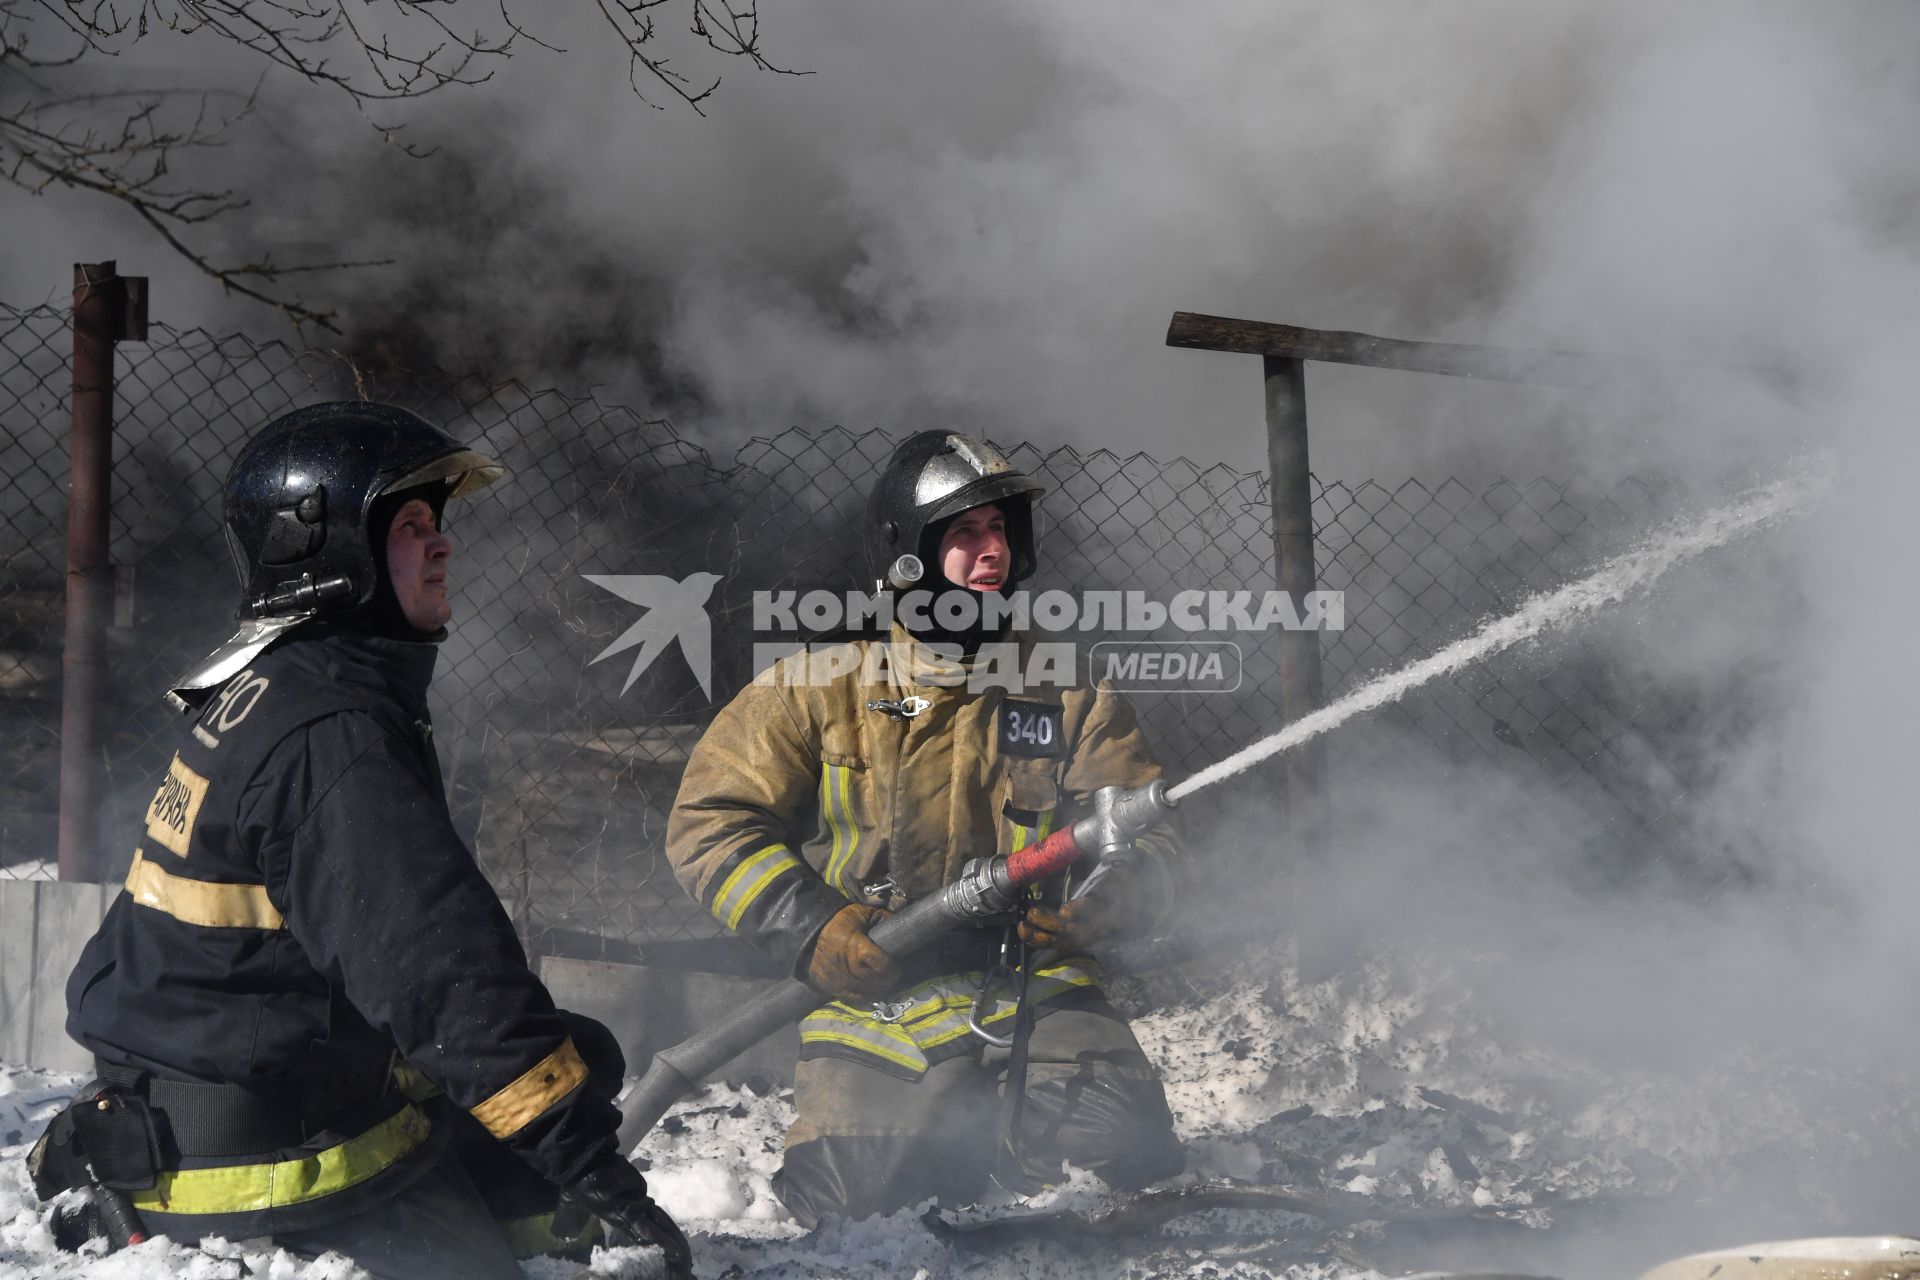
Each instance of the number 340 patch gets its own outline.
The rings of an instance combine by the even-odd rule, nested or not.
[[[1002,702],[999,714],[999,744],[1003,755],[1030,757],[1054,757],[1064,754],[1064,737],[1060,720],[1062,709],[1059,705],[1010,700]]]

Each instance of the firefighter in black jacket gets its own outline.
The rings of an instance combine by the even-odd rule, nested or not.
[[[69,1033],[96,1054],[99,1078],[51,1129],[35,1159],[42,1188],[92,1183],[123,1192],[146,1232],[180,1239],[266,1237],[298,1253],[341,1252],[378,1276],[518,1277],[513,1251],[467,1171],[507,1149],[561,1195],[562,1219],[596,1215],[615,1237],[661,1246],[674,1274],[690,1274],[686,1241],[615,1146],[619,1053],[599,1025],[560,1013],[528,966],[503,908],[452,826],[427,719],[426,690],[448,617],[444,502],[493,482],[502,469],[406,411],[373,403],[317,404],[278,418],[245,447],[228,479],[224,521],[243,591],[241,632],[168,696],[192,715],[141,831],[126,884],[69,980]]]

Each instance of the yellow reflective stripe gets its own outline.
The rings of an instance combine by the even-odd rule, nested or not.
[[[569,1037],[550,1054],[515,1080],[469,1111],[497,1139],[509,1138],[587,1079],[587,1069]]]
[[[802,1043],[838,1043],[882,1058],[913,1070],[924,1070],[928,1064],[923,1054],[904,1052],[885,1041],[878,1039],[861,1029],[850,1029],[846,1032],[823,1029],[802,1032]]]
[[[1071,964],[1050,967],[1037,972],[1028,983],[1028,999],[1031,1004],[1040,1004],[1075,989],[1097,985],[1098,979],[1094,974]],[[931,1050],[969,1033],[968,1016],[971,1011],[971,996],[959,1004],[956,1014],[914,1025],[910,1030],[913,1040],[924,1050]],[[984,1026],[1003,1021],[1017,1014],[1018,1006],[1008,990],[1005,999],[997,1000],[995,1009],[977,1020]]]
[[[801,1043],[834,1043],[866,1052],[915,1071],[924,1070],[928,1064],[916,1048],[913,1038],[895,1024],[884,1024],[854,1013],[842,1013],[831,1007],[817,1010],[802,1021]]]
[[[977,972],[931,979],[901,994],[927,993],[929,997],[912,1005],[892,1023],[881,1023],[872,1015],[837,1000],[809,1014],[801,1026],[801,1043],[833,1043],[868,1052],[913,1069],[922,1067],[924,1053],[969,1034],[969,1017],[981,974]],[[1029,1000],[1037,1004],[1098,982],[1097,974],[1070,961],[1037,971],[1028,984]],[[982,1025],[996,1024],[1014,1016],[1018,1005],[1008,998],[997,1000],[995,1009],[980,1019]],[[922,1051],[921,1056],[908,1053],[908,1045]]]
[[[977,988],[981,974],[977,971],[969,974],[946,975],[924,980],[897,993],[899,999],[887,1002],[895,1004],[913,1001],[890,1025],[903,1027],[911,1025],[946,1008],[970,1005],[972,991]],[[822,1007],[818,1012],[852,1019],[871,1020],[874,1016],[870,1009],[860,1009],[837,999]]]
[[[1029,999],[1034,1002],[1043,1002],[1076,989],[1097,985],[1099,975],[1076,968],[1063,967],[1058,969],[1041,970],[1030,980],[1028,989]]]
[[[773,845],[756,853],[744,861],[727,877],[715,897],[712,912],[730,929],[736,929],[748,908],[778,876],[799,866],[801,862],[783,845]]]
[[[1017,823],[1013,824],[1014,834],[1010,852],[1018,852],[1037,839],[1043,839],[1051,832],[1054,810],[1045,810],[1040,813],[1038,826],[1030,827]]]
[[[145,859],[138,847],[124,885],[137,903],[160,911],[186,923],[207,927],[279,930],[285,927],[283,915],[271,903],[264,885],[201,881],[176,875]]]
[[[845,843],[845,833],[838,820],[835,792],[835,766],[823,764],[819,788],[821,813],[827,824],[830,834],[830,850],[824,879],[838,887],[837,875]]]
[[[824,765],[822,776],[822,806],[831,834],[831,849],[825,879],[851,898],[855,896],[842,880],[851,862],[860,840],[859,829],[852,816],[849,795],[851,770],[846,766]]]
[[[589,1217],[584,1227],[575,1236],[564,1239],[557,1237],[552,1230],[554,1213],[550,1211],[526,1217],[499,1221],[500,1226],[516,1259],[526,1260],[549,1253],[582,1248],[599,1242],[601,1238],[601,1223],[597,1218]]]
[[[410,1105],[353,1139],[309,1156],[279,1162],[201,1169],[160,1171],[155,1187],[129,1193],[136,1209],[159,1213],[212,1214],[244,1212],[303,1203],[345,1190],[384,1170],[426,1141],[430,1128],[426,1116]]]
[[[924,1051],[933,1049],[969,1034],[968,1009],[955,1010],[944,1018],[925,1024],[914,1031],[914,1042]],[[1012,1015],[1015,1009],[1010,1002],[1004,1012],[988,1015],[980,1019],[982,1026]]]
[[[441,1094],[441,1089],[415,1066],[401,1059],[392,1069],[391,1076],[394,1086],[411,1101],[420,1102]]]

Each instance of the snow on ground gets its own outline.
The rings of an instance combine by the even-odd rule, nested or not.
[[[1632,1276],[1660,1258],[1745,1240],[1821,1233],[1823,1199],[1859,1202],[1861,1187],[1885,1183],[1895,1206],[1920,1180],[1920,1117],[1912,1075],[1787,1063],[1733,1048],[1711,1072],[1684,1077],[1605,1070],[1503,1037],[1457,984],[1416,963],[1380,960],[1334,978],[1307,983],[1292,969],[1140,1018],[1135,1029],[1161,1071],[1191,1163],[1183,1187],[1282,1189],[1293,1202],[1219,1205],[1156,1224],[1124,1218],[1076,1234],[1029,1238],[1007,1229],[939,1237],[913,1212],[806,1232],[786,1217],[769,1189],[793,1107],[786,1091],[715,1085],[676,1107],[641,1147],[656,1195],[692,1236],[702,1280],[786,1277],[915,1278],[1173,1276],[1328,1280],[1468,1268],[1570,1277]],[[59,1253],[22,1167],[27,1147],[78,1077],[0,1067],[0,1280],[65,1277],[346,1280],[358,1273],[338,1260],[302,1261],[258,1249],[186,1250],[158,1240],[108,1259]],[[951,1217],[964,1224],[1051,1209],[1093,1214],[1113,1202],[1089,1175],[1080,1174],[1026,1206],[996,1201]],[[620,1249],[596,1254],[594,1275],[653,1275],[653,1255]],[[525,1268],[536,1280],[572,1280],[582,1268],[544,1259]],[[1911,1229],[1911,1220],[1846,1224],[1862,1231]]]

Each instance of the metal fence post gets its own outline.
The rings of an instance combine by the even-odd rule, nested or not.
[[[1263,359],[1271,507],[1277,586],[1292,599],[1296,616],[1306,617],[1306,598],[1317,586],[1303,360],[1265,355]],[[1288,825],[1295,838],[1310,846],[1323,839],[1325,815],[1325,745],[1315,740],[1287,753],[1283,764]],[[1281,712],[1288,723],[1299,720],[1320,706],[1323,699],[1320,638],[1317,628],[1279,631]]]
[[[146,279],[118,277],[115,262],[75,265],[73,328],[71,427],[59,800],[58,869],[61,880],[99,881],[111,875],[100,836],[104,767],[103,710],[108,691],[106,629],[112,614],[114,583],[109,553],[113,414],[114,346],[118,340],[145,340]]]

